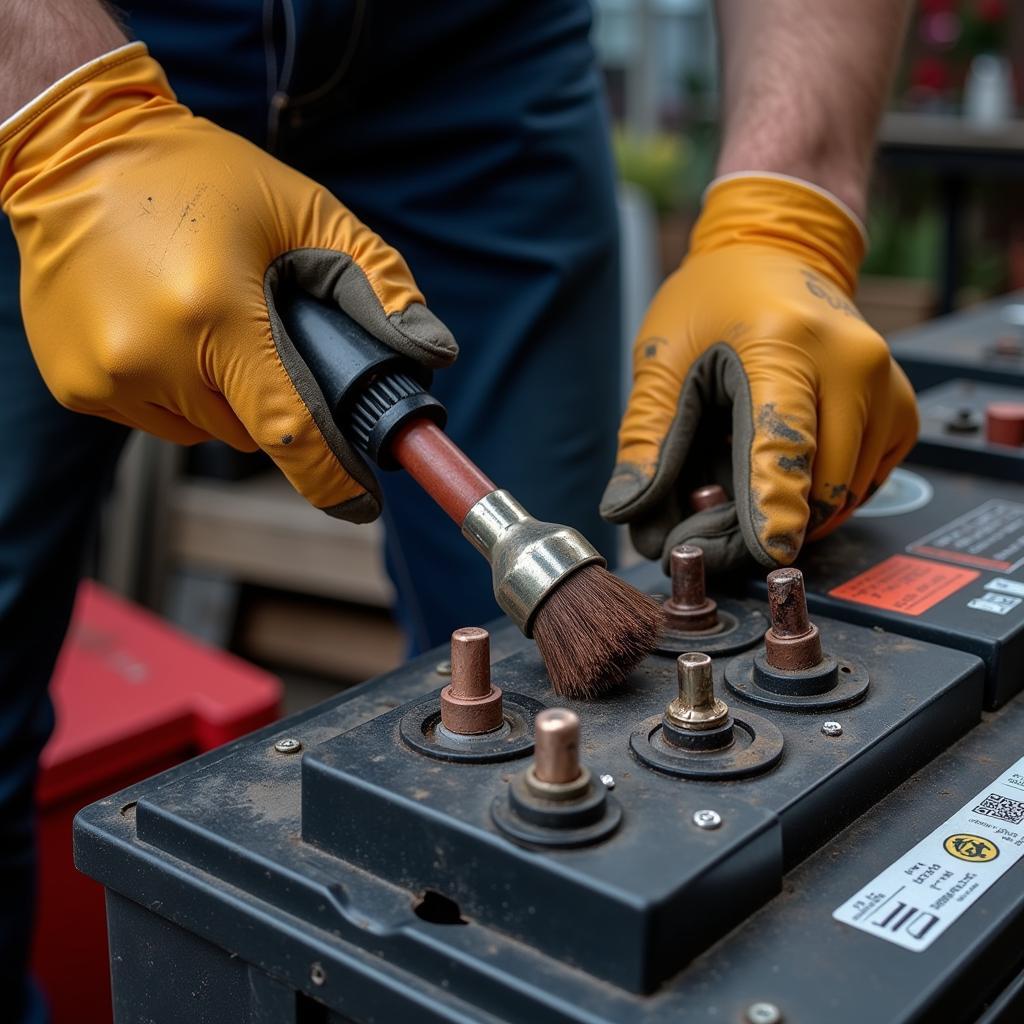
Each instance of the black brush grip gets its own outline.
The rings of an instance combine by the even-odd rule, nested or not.
[[[300,290],[288,289],[275,296],[276,308],[290,340],[314,377],[327,402],[335,422],[345,438],[385,471],[400,468],[390,455],[390,441],[396,431],[412,417],[427,418],[442,428],[447,420],[445,407],[425,390],[431,379],[430,371],[387,346],[336,306],[329,305]]]

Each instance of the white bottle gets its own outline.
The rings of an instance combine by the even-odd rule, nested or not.
[[[1014,116],[1014,93],[1012,71],[1009,61],[1005,57],[982,53],[972,59],[965,87],[963,108],[965,118],[975,126],[992,127],[1003,125]]]

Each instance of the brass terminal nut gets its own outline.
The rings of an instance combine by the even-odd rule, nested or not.
[[[729,716],[729,706],[715,696],[711,658],[706,654],[693,652],[680,655],[677,660],[678,696],[667,706],[666,715],[671,723],[679,728],[690,731],[704,731],[718,728],[726,722]]]

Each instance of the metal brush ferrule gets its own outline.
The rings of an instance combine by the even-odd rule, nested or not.
[[[587,564],[606,565],[605,559],[578,531],[562,525],[541,522],[530,516],[522,505],[505,490],[494,490],[474,504],[461,525],[462,533],[491,564],[494,595],[499,605],[527,637],[532,636],[533,615],[553,587],[569,573]]]

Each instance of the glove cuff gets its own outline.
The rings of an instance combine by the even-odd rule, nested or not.
[[[856,287],[858,271],[867,247],[867,235],[862,223],[844,203],[825,189],[798,178],[767,172],[740,172],[716,178],[705,190],[703,210],[691,234],[690,252],[710,251],[729,244],[750,244],[771,246],[795,253],[806,263],[825,275],[851,297]]]
[[[133,42],[97,57],[62,77],[0,125],[0,201],[5,209],[11,196],[43,169],[54,155],[74,145],[77,140],[121,111],[154,100],[175,103],[175,97],[159,64],[149,56],[145,43]]]

